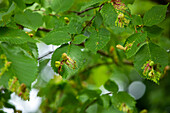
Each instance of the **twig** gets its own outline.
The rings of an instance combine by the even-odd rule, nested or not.
[[[37,9],[32,11],[40,11],[45,12],[45,10]]]
[[[38,60],[40,60],[45,57],[53,53],[55,51],[51,51],[42,56],[37,59]]]
[[[53,30],[49,29],[48,29],[41,27],[37,29],[42,31],[49,32]]]
[[[113,62],[105,62],[105,63],[99,63],[92,66],[89,66],[88,68],[81,72],[80,73],[82,73],[95,67],[97,67],[102,65],[110,65],[113,64]],[[110,56],[110,55],[100,50],[97,51],[98,54],[99,54],[106,57],[111,58],[113,59],[113,56]],[[41,60],[43,58],[53,53],[54,51],[51,51],[40,57],[37,60]],[[131,61],[125,60],[123,61],[123,64],[130,65],[133,66],[134,65],[133,62],[130,62]],[[114,62],[115,64],[118,65],[116,62]],[[84,45],[80,45],[80,46],[84,46]],[[79,45],[78,45],[79,46]]]
[[[84,112],[89,108],[87,107],[89,107],[95,103],[96,101],[97,103],[98,98],[95,99],[91,102],[85,107]],[[109,95],[113,93],[110,92],[103,95]]]
[[[95,17],[94,15],[92,18],[86,25],[82,30],[82,33],[86,28],[86,27],[90,25],[92,21]]]
[[[127,61],[129,60],[124,60],[123,63],[124,64],[133,66],[134,65],[133,62]]]
[[[88,107],[95,103],[97,100],[96,98],[95,100],[91,102],[91,103],[86,106],[84,110],[86,111]]]
[[[97,6],[95,7],[91,7],[79,12],[75,11],[69,11],[75,13],[78,15],[82,15],[81,14],[93,9],[100,7],[101,6]]]
[[[84,10],[80,12],[72,11],[73,12],[77,13],[79,15],[89,10],[100,7],[99,11],[97,12],[100,12],[102,8],[105,3],[104,3],[99,6],[89,8]],[[85,30],[87,26],[89,26],[95,17],[94,15],[92,18],[86,25],[82,30],[83,32]],[[52,29],[48,29],[40,27],[40,28],[37,29],[39,30],[47,32],[50,32],[51,30]]]
[[[113,57],[103,51],[102,50],[98,50],[97,53],[103,56],[112,58]]]
[[[95,14],[92,18],[86,25],[82,30],[82,33],[87,27],[88,26],[89,26],[95,17],[96,16]],[[98,12],[100,12],[102,8],[105,3],[104,3],[99,6],[100,8]]]

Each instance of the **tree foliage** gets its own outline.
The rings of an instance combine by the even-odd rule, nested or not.
[[[136,113],[141,111],[136,106],[137,101],[126,92],[121,90],[119,85],[118,79],[128,84],[131,80],[126,79],[130,79],[131,73],[135,69],[143,79],[147,79],[154,82],[151,84],[159,84],[162,78],[166,77],[167,72],[169,69],[169,55],[167,51],[168,46],[162,45],[161,40],[167,40],[168,45],[169,40],[165,37],[162,39],[154,37],[164,36],[161,34],[164,30],[159,24],[165,20],[168,5],[157,5],[148,10],[144,15],[132,14],[127,4],[132,4],[135,0],[84,0],[80,1],[76,0],[1,0],[0,5],[0,87],[0,108],[6,107],[11,108],[16,112],[15,106],[8,103],[11,93],[13,92],[24,100],[29,100],[29,91],[33,88],[37,88],[39,91],[38,96],[42,97],[42,101],[40,109],[43,113],[51,112],[64,113]],[[55,45],[59,46],[55,51],[48,53],[53,55],[50,59],[44,59],[43,57],[39,57],[38,52],[37,43],[44,43],[48,45]],[[47,81],[43,80],[49,76],[47,74],[45,78],[41,76],[44,68],[46,67],[49,61],[55,74],[51,80]],[[103,94],[99,88],[102,84],[107,91],[110,93]],[[25,28],[32,30],[26,33]],[[34,85],[30,85],[35,81],[36,81]]]

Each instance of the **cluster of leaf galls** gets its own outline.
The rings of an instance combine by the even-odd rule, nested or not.
[[[73,69],[75,69],[77,66],[76,61],[75,61],[71,58],[65,53],[63,53],[62,56],[62,61],[61,62],[59,61],[55,61],[55,67],[58,68],[58,74],[59,72],[59,75],[62,70],[62,65],[66,64],[68,66]]]
[[[3,54],[1,54],[0,59],[4,60],[4,68],[3,66],[0,70],[0,77],[7,71],[8,71],[9,66],[10,68],[11,62],[8,61],[6,56]]]
[[[161,74],[158,68],[159,66],[153,63],[155,62],[150,60],[148,61],[146,61],[146,62],[141,69],[143,69],[143,74],[144,76],[148,76],[147,79],[149,79],[155,82],[155,83],[159,83],[158,82],[161,76]],[[154,68],[155,66],[155,70]]]
[[[130,16],[129,17],[128,13],[131,14],[130,13],[126,5],[119,0],[115,0],[117,1],[114,1],[113,5],[118,15],[116,21],[115,22],[115,26],[122,28],[126,26],[128,26],[128,25],[130,22]],[[129,12],[127,13],[125,12]]]
[[[11,78],[8,83],[9,89],[10,91],[14,92],[20,97],[25,100],[29,100],[29,91],[25,84],[24,83],[20,84],[18,79],[14,76],[12,80]]]

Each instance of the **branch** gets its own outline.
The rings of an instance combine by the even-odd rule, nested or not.
[[[97,53],[101,55],[109,58],[113,58],[113,57],[101,50],[98,50]]]
[[[102,8],[105,3],[104,3],[99,6],[89,8],[84,10],[80,12],[72,11],[70,11],[78,14],[76,15],[79,15],[83,13],[92,9],[100,7],[99,11],[97,12],[100,12]],[[86,25],[83,29],[82,31],[84,31],[85,30],[87,26],[89,26],[95,17],[94,15],[92,18]],[[39,30],[47,32],[50,32],[51,30],[52,29],[48,29],[40,27],[40,28],[37,29]]]
[[[51,51],[42,56],[37,59],[38,60],[40,60],[45,57],[53,53],[55,51]]]
[[[92,22],[96,15],[95,14],[92,18],[86,25],[83,29],[82,32],[88,27],[86,26],[89,26]],[[100,12],[102,8],[105,3],[102,4],[98,7],[100,7],[98,12]]]
[[[124,59],[123,64],[134,66],[133,62],[127,61],[129,60],[125,60]]]
[[[85,112],[88,108],[89,107],[95,103],[96,101],[97,103],[98,98],[95,99],[87,105],[83,111]],[[113,93],[110,92],[103,95],[109,95]]]
[[[49,29],[48,29],[41,27],[37,29],[42,31],[49,32],[53,30]]]
[[[84,112],[86,111],[88,107],[89,107],[97,101],[97,99],[94,100],[89,104],[85,107]]]
[[[82,33],[87,27],[88,26],[89,26],[95,17],[94,15],[92,18],[86,25],[82,30]]]
[[[100,7],[101,6],[97,6],[95,7],[91,7],[79,12],[75,11],[69,11],[75,13],[78,15],[82,15],[81,14],[93,9]]]
[[[32,11],[40,11],[45,12],[45,10],[37,9]]]

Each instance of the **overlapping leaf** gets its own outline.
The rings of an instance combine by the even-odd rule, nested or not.
[[[111,100],[110,101],[110,96],[106,94],[101,96],[100,97],[102,101],[102,104],[104,108],[108,108],[110,106],[110,102]]]
[[[111,26],[112,28],[115,24],[116,18],[117,18],[117,14],[115,10],[114,9],[113,5],[109,4],[105,4],[102,9],[101,12],[101,14],[103,18],[104,24],[107,26]]]
[[[65,64],[62,67],[62,69],[60,73],[64,78],[70,77],[70,76],[75,74],[81,67],[83,62],[83,55],[79,47],[72,45],[69,46],[69,45],[65,46],[64,46],[57,49],[55,51],[53,54],[52,58],[51,65],[54,71],[58,73],[58,68],[55,67],[55,61],[62,61],[62,58],[61,57],[63,53],[65,53],[72,59],[76,62],[76,68],[74,69]]]
[[[31,42],[35,43],[36,41],[27,35],[24,31],[17,29],[8,28],[4,27],[0,27],[0,41],[5,42],[9,42],[13,44],[22,44],[27,42]]]
[[[51,4],[51,8],[58,13],[58,12],[62,12],[67,11],[70,7],[71,9],[72,4],[73,6],[74,0],[52,0],[50,6]]]
[[[98,13],[97,11],[96,17],[95,17],[93,25],[98,29],[101,25],[103,22],[103,18],[101,14],[102,13]]]
[[[25,2],[25,0],[13,0],[17,5],[19,8],[24,9],[26,7]]]
[[[160,71],[163,75],[163,71],[165,67],[168,63],[168,55],[165,50],[160,47],[159,46],[152,43],[147,43],[149,44],[145,44],[140,50],[135,57],[134,64],[134,66],[138,72],[146,78],[152,80],[152,78],[148,78],[150,77],[148,75],[144,76],[143,73],[144,69],[142,69],[142,68],[147,61],[149,61],[149,60],[154,62],[155,66],[158,66],[156,70]],[[158,83],[158,80],[154,80],[154,82]]]
[[[11,15],[12,15],[14,10],[15,10],[16,6],[14,3],[12,3],[7,12],[0,12],[0,26],[2,26],[6,25],[7,23],[10,19]],[[3,25],[1,25],[1,24],[2,24]]]
[[[48,16],[44,16],[43,19],[45,23],[47,29],[48,28],[49,29],[54,28],[55,25],[56,27],[58,20],[56,16],[52,16],[46,15]]]
[[[143,18],[144,24],[144,25],[149,26],[150,26],[158,24],[164,20],[166,15],[167,7],[169,5],[158,5],[153,7],[148,11],[146,12]]]
[[[126,48],[127,46],[126,54],[127,58],[129,58],[135,55],[140,48],[145,44],[145,41],[147,37],[147,33],[138,33],[134,34],[127,38],[127,39],[125,43]]]
[[[84,10],[89,7],[99,3],[103,3],[108,1],[110,0],[90,0],[92,1],[88,2],[83,6],[82,6],[81,10]]]
[[[15,22],[19,24],[24,26],[25,27],[29,28],[33,30],[37,30],[39,26],[40,27],[43,23],[43,20],[41,15],[37,13],[30,11],[32,10],[27,10],[25,11],[23,12],[25,13],[17,13],[14,18],[15,18]]]
[[[50,32],[42,39],[40,40],[49,45],[50,44],[56,45],[60,45],[68,42],[71,41],[71,37],[70,36],[67,32],[63,31],[59,31],[55,30]]]
[[[9,69],[10,74],[5,74],[1,77],[8,78],[8,76],[16,76],[20,82],[21,83],[25,83],[27,87],[30,87],[32,82],[35,80],[38,68],[37,70],[37,63],[35,59],[34,59],[30,56],[25,54],[22,49],[18,47],[14,47],[5,43],[1,43],[1,47],[4,53],[7,57],[8,61],[12,62],[11,63],[10,70]],[[6,81],[4,82],[8,83],[8,81],[9,80],[5,79]]]
[[[132,23],[132,24],[136,26],[137,25],[143,25],[143,21],[141,17],[137,15],[133,15],[132,18],[133,16]]]
[[[129,95],[128,93],[124,92],[119,92],[115,94],[114,93],[111,99],[112,102],[114,106],[119,107],[121,107],[119,105],[123,104],[127,105],[130,109],[133,109],[134,108],[136,103],[134,98]]]
[[[89,38],[85,36],[80,34],[80,35],[75,36],[73,42],[75,44],[79,44],[83,42],[84,40],[85,42],[85,39]]]
[[[163,29],[155,25],[154,25],[150,27],[147,27],[149,26],[144,27],[145,31],[147,31],[147,33],[148,37],[153,38],[160,36],[163,30]]]
[[[99,29],[98,33],[96,30],[92,30],[90,36],[86,42],[85,45],[85,47],[94,53],[98,52],[96,51],[102,49],[108,42],[110,39],[110,32],[107,30],[103,28],[101,29]]]
[[[111,80],[110,80],[106,81],[106,83],[104,85],[105,88],[109,91],[114,92],[112,93],[117,93],[118,89],[118,88],[117,84],[113,81]]]

